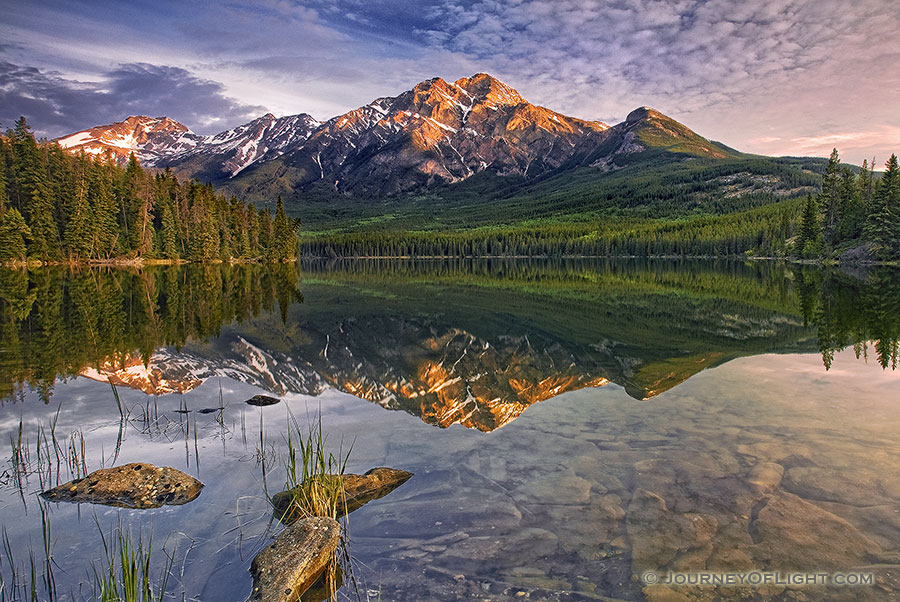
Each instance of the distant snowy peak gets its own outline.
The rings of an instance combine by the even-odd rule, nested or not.
[[[194,146],[166,157],[162,163],[168,165],[175,165],[193,162],[195,171],[214,171],[217,166],[221,176],[232,177],[254,163],[277,157],[301,145],[322,124],[307,114],[294,115],[278,118],[269,113],[248,123],[205,138]]]
[[[193,171],[202,171],[196,164],[208,170],[213,170],[215,178],[231,177],[257,161],[274,158],[302,144],[321,123],[306,114],[295,115],[278,118],[269,113],[246,124],[209,136],[202,136],[194,133],[184,125],[168,117],[131,116],[120,122],[99,126],[63,137],[56,140],[62,147],[74,153],[83,152],[92,155],[109,154],[120,163],[125,163],[132,151],[143,165],[150,167],[174,166],[189,163],[196,165]]]
[[[91,155],[103,155],[108,153],[119,162],[126,162],[132,151],[143,164],[153,164],[162,158],[176,154],[194,147],[204,138],[193,133],[188,127],[168,117],[131,116],[120,122],[95,127],[55,140],[64,148],[76,153],[82,151]]]

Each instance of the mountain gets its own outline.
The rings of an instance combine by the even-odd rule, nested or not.
[[[631,113],[625,122],[612,127],[600,122],[574,118],[527,102],[517,91],[488,74],[480,73],[451,83],[439,78],[428,79],[395,97],[384,97],[322,123],[305,114],[277,118],[271,113],[236,128],[206,138],[167,118],[131,117],[120,123],[97,127],[59,139],[61,145],[73,151],[83,150],[95,154],[110,150],[119,158],[133,151],[149,167],[168,167],[176,173],[224,185],[232,192],[260,199],[271,197],[274,192],[293,194],[308,189],[368,198],[383,198],[459,182],[483,172],[502,177],[539,178],[560,169],[586,165],[614,169],[619,159],[653,148],[703,157],[724,158],[737,153],[704,138],[647,106]]]
[[[748,155],[707,139],[655,109],[641,106],[616,125],[574,118],[528,102],[515,89],[482,72],[451,83],[440,78],[429,79],[396,96],[382,98],[321,123],[305,114],[277,118],[270,114],[213,136],[198,136],[173,120],[131,117],[121,123],[98,127],[58,140],[70,149],[98,153],[108,149],[125,158],[132,149],[147,166],[171,169],[176,175],[209,181],[227,193],[264,205],[281,195],[289,212],[302,218],[306,229],[336,232],[383,228],[387,219],[393,231],[464,229],[485,226],[534,224],[538,220],[579,222],[627,217],[650,219],[729,214],[816,192],[825,162]]]
[[[532,176],[557,168],[571,158],[572,150],[608,128],[604,123],[573,118],[527,103],[516,90],[484,73],[450,83],[438,78],[425,81],[396,97],[386,97],[327,121],[302,146],[270,165],[262,165],[244,178],[258,190],[261,180],[289,179],[293,190],[323,183],[337,192],[347,192],[364,197],[381,197],[422,190],[437,184],[457,182],[485,170],[504,176],[515,175]]]
[[[210,136],[197,135],[182,124],[167,117],[153,118],[145,116],[131,116],[121,122],[95,127],[55,140],[64,148],[74,153],[83,151],[89,154],[100,155],[109,152],[119,163],[124,164],[132,151],[144,165],[151,167],[171,167],[177,174],[194,177],[208,181],[221,181],[232,177],[253,163],[274,158],[299,145],[321,124],[310,116],[305,114],[277,118],[270,113],[238,127]]]
[[[610,129],[599,145],[589,151],[582,164],[612,168],[622,165],[623,159],[629,156],[655,150],[714,159],[723,159],[738,156],[737,152],[722,145],[703,138],[682,124],[647,106],[632,111],[623,122]]]
[[[99,155],[109,152],[119,163],[124,163],[132,152],[144,165],[155,166],[164,158],[192,148],[204,138],[193,133],[184,125],[167,117],[131,116],[120,122],[98,126],[63,137],[56,140],[62,147],[74,153],[83,152],[94,155]]]
[[[272,159],[302,144],[321,124],[306,113],[279,118],[270,113],[248,123],[212,136],[204,137],[194,146],[162,157],[154,163],[158,167],[171,167],[175,172],[207,181],[221,181],[233,177],[252,164]]]

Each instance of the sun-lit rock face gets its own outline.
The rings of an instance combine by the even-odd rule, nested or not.
[[[140,390],[149,395],[158,395],[172,393],[186,393],[203,383],[204,379],[194,375],[192,371],[166,355],[155,356],[146,365],[140,354],[129,354],[123,356],[108,358],[98,367],[86,367],[78,375],[91,379]]]
[[[603,123],[572,118],[528,103],[517,91],[487,74],[478,74],[450,83],[440,78],[429,79],[396,97],[383,98],[330,120],[288,159],[290,165],[303,171],[309,181],[323,179],[336,190],[365,195],[393,195],[436,184],[457,182],[484,170],[503,175],[533,176],[559,166],[571,157],[577,145],[586,137],[608,129]]]
[[[89,155],[100,156],[109,156],[118,163],[125,163],[133,151],[140,162],[147,164],[154,164],[161,159],[194,147],[204,138],[193,133],[184,125],[167,117],[131,116],[120,122],[98,126],[57,139],[60,146],[74,153],[83,152]]]

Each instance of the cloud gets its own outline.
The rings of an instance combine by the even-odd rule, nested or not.
[[[56,72],[0,61],[0,125],[10,127],[20,115],[25,115],[39,136],[55,137],[93,126],[117,121],[134,114],[171,117],[202,133],[217,132],[236,122],[246,121],[266,111],[264,107],[242,103],[226,96],[221,83],[199,78],[182,68],[141,63],[124,64],[106,73],[100,81],[76,81]]]
[[[384,95],[394,95],[429,77],[438,76],[451,80],[485,70],[519,90],[527,99],[570,115],[616,123],[636,106],[651,105],[709,137],[753,153],[776,147],[798,155],[805,149],[803,140],[837,132],[889,132],[900,125],[900,39],[894,6],[881,0],[858,0],[850,11],[845,0],[415,0],[261,0],[257,2],[190,3],[162,0],[152,7],[101,0],[87,4],[33,1],[0,24],[0,60],[40,68],[31,87],[19,87],[13,100],[38,114],[42,97],[68,109],[44,112],[47,120],[70,132],[64,117],[77,118],[79,128],[134,112],[169,114],[196,128],[236,126],[254,106],[264,106],[276,114],[308,112],[323,120]],[[869,157],[886,153],[883,136],[863,150],[864,140],[850,141]],[[49,92],[64,87],[58,94],[86,99],[81,109]],[[0,93],[9,95],[17,85],[2,75]],[[182,84],[177,95],[166,96],[164,86]],[[0,117],[6,122],[9,102],[3,102]],[[147,86],[147,98],[129,92]],[[99,119],[90,102],[105,110]],[[128,63],[125,68],[110,62],[109,57]],[[123,102],[109,98],[113,93],[125,95]]]
[[[738,147],[753,138],[778,136],[793,140],[816,136],[819,131],[835,131],[826,124],[840,123],[848,131],[873,132],[900,125],[895,107],[900,106],[900,48],[895,7],[880,0],[859,0],[850,11],[843,0],[661,0],[524,0],[512,2],[444,0],[428,9],[429,22],[419,30],[422,43],[478,60],[519,89],[529,99],[579,117],[619,121],[635,106],[650,105],[681,120],[706,135]],[[805,148],[801,139],[795,149]]]
[[[892,152],[900,152],[897,145],[900,140],[900,127],[884,126],[877,129],[870,129],[855,131],[831,131],[811,136],[799,136],[787,140],[776,137],[765,137],[748,140],[749,150],[765,154],[809,156],[828,156],[833,148],[838,148],[842,161],[859,165],[864,158],[873,162],[879,170]]]

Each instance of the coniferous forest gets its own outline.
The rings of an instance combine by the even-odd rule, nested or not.
[[[641,257],[660,256],[731,257],[743,255],[837,261],[897,261],[900,257],[900,169],[896,155],[892,155],[879,175],[866,160],[860,169],[841,164],[837,150],[833,150],[822,178],[818,194],[773,201],[760,206],[706,214],[688,212],[656,218],[629,216],[606,219],[553,219],[541,224],[532,219],[527,225],[513,225],[442,231],[371,230],[311,232],[301,237],[303,254],[334,257],[371,256],[634,256]]]
[[[847,259],[856,259],[868,256],[887,261],[900,259],[900,169],[896,155],[891,155],[880,178],[876,178],[874,167],[865,161],[857,173],[840,163],[838,151],[833,149],[823,180],[821,192],[815,197],[807,197],[800,221],[795,247],[796,254],[805,258],[834,258],[843,255]],[[861,254],[859,246],[866,247]]]
[[[144,170],[132,154],[126,167],[119,167],[108,158],[69,154],[54,143],[38,143],[23,117],[0,140],[0,262],[98,262],[128,259],[180,261],[253,260],[282,261],[296,258],[298,250],[297,221],[287,217],[279,198],[275,215],[215,192],[211,186],[192,181],[179,181],[170,173]]]

